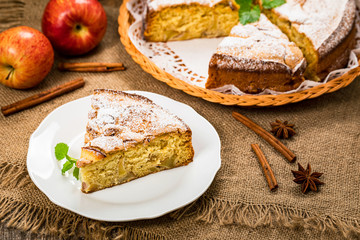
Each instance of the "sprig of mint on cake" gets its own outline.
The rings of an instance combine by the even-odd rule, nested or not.
[[[76,163],[77,159],[73,158],[68,155],[69,146],[67,144],[63,143],[58,143],[55,147],[55,155],[57,160],[59,161],[64,159],[65,157],[67,161],[64,163],[61,171],[63,175],[64,173],[68,171],[74,167],[73,174],[74,177],[78,180],[79,180],[79,168],[76,167]]]
[[[253,0],[235,0],[238,5],[240,5],[239,13],[239,17],[240,23],[244,25],[248,23],[252,23],[258,21],[260,17],[261,12],[260,7],[258,4],[253,4]],[[262,0],[262,7],[265,9],[271,9],[280,6],[286,2],[286,0]]]

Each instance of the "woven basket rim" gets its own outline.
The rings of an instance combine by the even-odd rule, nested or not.
[[[331,80],[326,83],[301,91],[294,93],[275,95],[245,95],[241,96],[237,95],[226,94],[203,88],[189,84],[173,76],[160,68],[138,50],[131,41],[128,35],[128,30],[131,24],[132,17],[127,9],[127,3],[131,0],[124,0],[119,10],[118,25],[119,23],[118,31],[120,35],[120,39],[126,50],[136,63],[140,65],[142,69],[150,74],[155,78],[169,85],[170,87],[181,90],[190,95],[198,97],[208,101],[218,103],[224,105],[233,105],[251,107],[261,107],[280,106],[318,97],[327,93],[334,92],[349,85],[352,82],[360,75],[360,66],[351,69],[343,75],[337,78]]]

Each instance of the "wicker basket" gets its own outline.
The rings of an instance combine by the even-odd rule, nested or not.
[[[155,78],[165,83],[174,88],[179,89],[191,95],[202,98],[208,101],[226,105],[251,106],[265,107],[266,106],[279,106],[318,97],[326,93],[331,93],[349,85],[356,77],[360,75],[360,67],[355,68],[350,70],[342,76],[334,79],[328,82],[309,89],[294,93],[278,95],[260,95],[256,96],[252,95],[242,95],[244,96],[225,94],[192,85],[185,82],[173,76],[161,69],[145,56],[138,51],[132,43],[128,35],[128,30],[132,22],[132,17],[129,13],[126,6],[130,0],[124,0],[120,8],[118,20],[119,26],[118,30],[119,32],[121,41],[135,62],[139,64],[145,71],[149,73]]]

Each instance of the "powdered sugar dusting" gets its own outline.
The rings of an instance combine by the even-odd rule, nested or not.
[[[196,3],[201,5],[205,5],[211,7],[219,3],[225,1],[223,0],[147,0],[148,2],[148,6],[150,10],[158,11],[160,9],[164,7],[166,7],[184,4],[189,5],[187,4],[192,4]]]
[[[289,41],[286,35],[282,33],[280,29],[274,25],[262,13],[259,22],[245,25],[239,24],[232,29],[230,36],[225,38],[218,47],[216,53],[223,55],[232,56],[232,58],[225,58],[229,61],[224,62],[224,64],[236,67],[235,65],[245,65],[244,68],[249,69],[255,67],[254,62],[259,62],[259,66],[263,64],[260,62],[274,62],[282,64],[287,68],[294,72],[302,65],[305,64],[305,60],[301,51],[295,44]],[[247,60],[256,60],[251,62],[251,64],[247,64]],[[219,64],[218,67],[222,67],[220,62]],[[241,68],[240,66],[236,68]]]
[[[292,22],[292,25],[296,27],[298,31],[305,34],[312,42],[316,50],[320,48],[324,42],[325,42],[334,34],[339,36],[332,40],[336,44],[343,39],[344,35],[350,31],[355,17],[355,4],[354,0],[307,0],[303,1],[293,0],[287,0],[287,2],[281,6],[274,9],[274,11]],[[341,23],[343,24],[341,33],[336,31]]]
[[[186,132],[189,128],[182,120],[155,104],[150,100],[142,96],[109,90],[95,90],[92,100],[92,108],[89,113],[89,119],[87,127],[87,146],[96,147],[108,152],[124,149],[139,142],[149,141],[154,137],[160,134],[179,131],[179,132]]]

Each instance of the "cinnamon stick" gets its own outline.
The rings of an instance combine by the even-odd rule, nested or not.
[[[105,72],[120,71],[125,70],[123,63],[59,63],[58,68],[59,70],[63,71],[84,72]]]
[[[242,123],[260,136],[270,144],[278,151],[290,162],[294,162],[296,159],[296,155],[277,139],[267,131],[252,121],[248,118],[236,112],[233,112],[232,115],[235,119]]]
[[[273,191],[277,189],[278,187],[278,185],[272,170],[269,164],[260,148],[258,144],[251,144],[251,146],[256,155],[257,156],[263,170],[264,174],[269,186],[270,190]]]
[[[27,98],[9,105],[1,107],[1,112],[2,112],[4,116],[8,116],[17,112],[24,110],[42,103],[74,90],[75,90],[84,86],[85,82],[82,78],[78,78],[71,81],[55,87],[51,89],[44,91]]]

